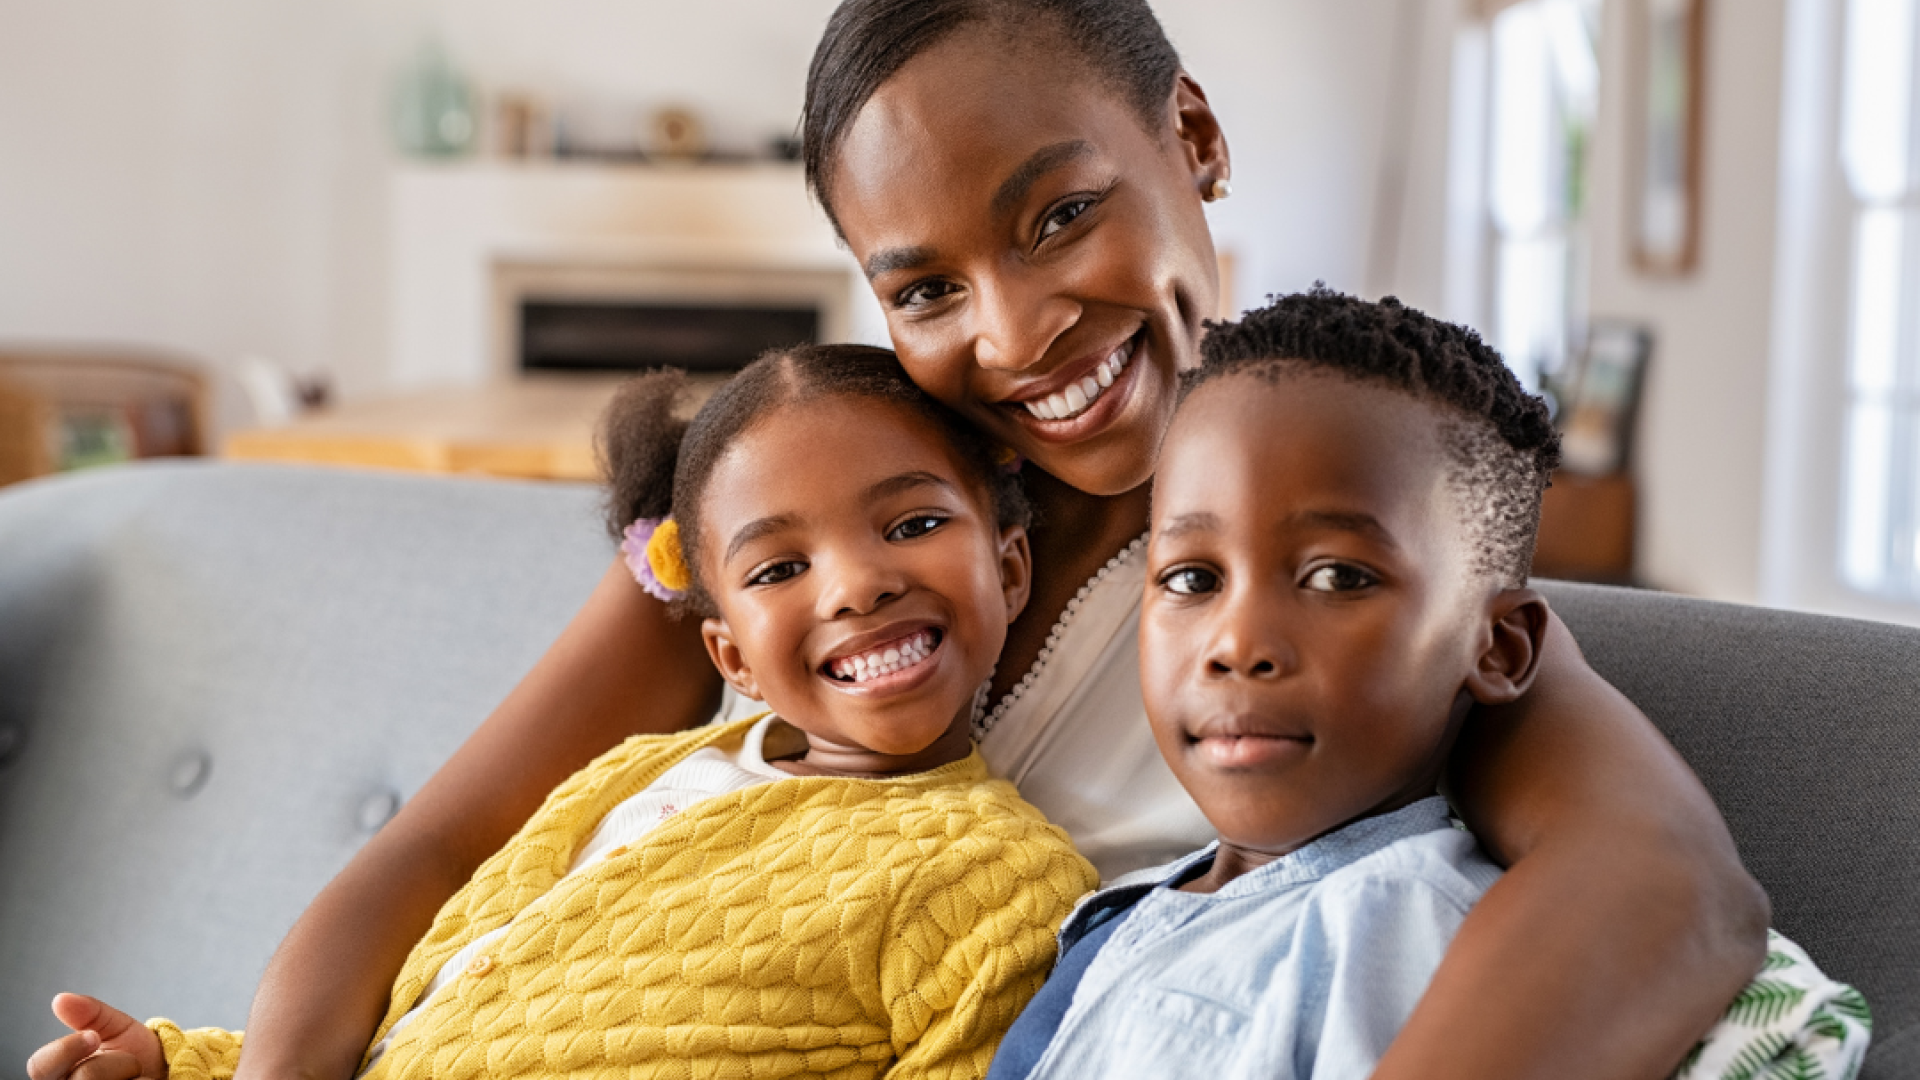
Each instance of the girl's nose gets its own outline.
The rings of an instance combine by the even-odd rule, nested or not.
[[[835,559],[823,566],[816,561],[815,573],[822,572],[825,579],[820,594],[819,610],[822,617],[831,618],[870,614],[903,593],[906,586],[884,561],[870,558],[851,557]]]

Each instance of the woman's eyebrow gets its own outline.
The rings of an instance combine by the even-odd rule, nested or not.
[[[1025,199],[1033,184],[1046,173],[1070,162],[1095,155],[1095,149],[1089,141],[1075,139],[1051,144],[1041,148],[1020,164],[998,188],[991,200],[990,209],[996,217],[1009,211]]]

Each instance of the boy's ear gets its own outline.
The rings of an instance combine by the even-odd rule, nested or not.
[[[702,620],[703,641],[715,666],[726,681],[741,695],[756,701],[763,700],[758,690],[757,682],[742,652],[732,640],[730,630],[723,618],[712,617]]]
[[[1477,702],[1488,705],[1510,703],[1525,693],[1535,677],[1542,643],[1548,622],[1548,607],[1543,597],[1532,589],[1521,588],[1502,590],[1489,603],[1490,636],[1466,682],[1466,688]]]
[[[1032,575],[1030,544],[1025,527],[1014,525],[1002,530],[999,539],[999,568],[1009,625],[1023,611],[1031,595]]]

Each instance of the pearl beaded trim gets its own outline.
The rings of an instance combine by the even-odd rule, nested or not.
[[[1047,637],[1032,666],[998,703],[988,713],[987,706],[992,673],[975,698],[971,724],[975,740],[981,740],[1018,703],[1043,672],[1066,629],[1076,617],[1088,597],[1113,571],[1136,556],[1147,544],[1148,534],[1143,533],[1114,556],[1085,583],[1069,601]]]

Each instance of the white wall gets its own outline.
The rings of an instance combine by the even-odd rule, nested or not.
[[[1636,453],[1640,489],[1639,574],[1653,585],[1720,599],[1751,602],[1759,599],[1775,251],[1785,0],[1743,0],[1708,4],[1701,245],[1698,269],[1682,278],[1648,277],[1633,268],[1628,243],[1630,78],[1627,6],[1616,0],[1605,7],[1601,112],[1593,143],[1591,311],[1595,317],[1625,317],[1651,325],[1657,347],[1649,369]]]
[[[430,27],[437,27],[460,62],[486,85],[648,108],[679,101],[705,113],[715,142],[746,145],[794,127],[810,50],[834,0],[439,0],[166,0],[10,0],[0,8],[0,340],[119,341],[183,349],[224,369],[246,353],[263,354],[297,370],[331,371],[347,397],[378,392],[385,385],[389,79]],[[1236,159],[1236,196],[1213,211],[1222,243],[1240,258],[1239,303],[1318,280],[1364,289],[1394,35],[1403,0],[1164,0],[1158,5],[1173,37],[1224,117]]]

